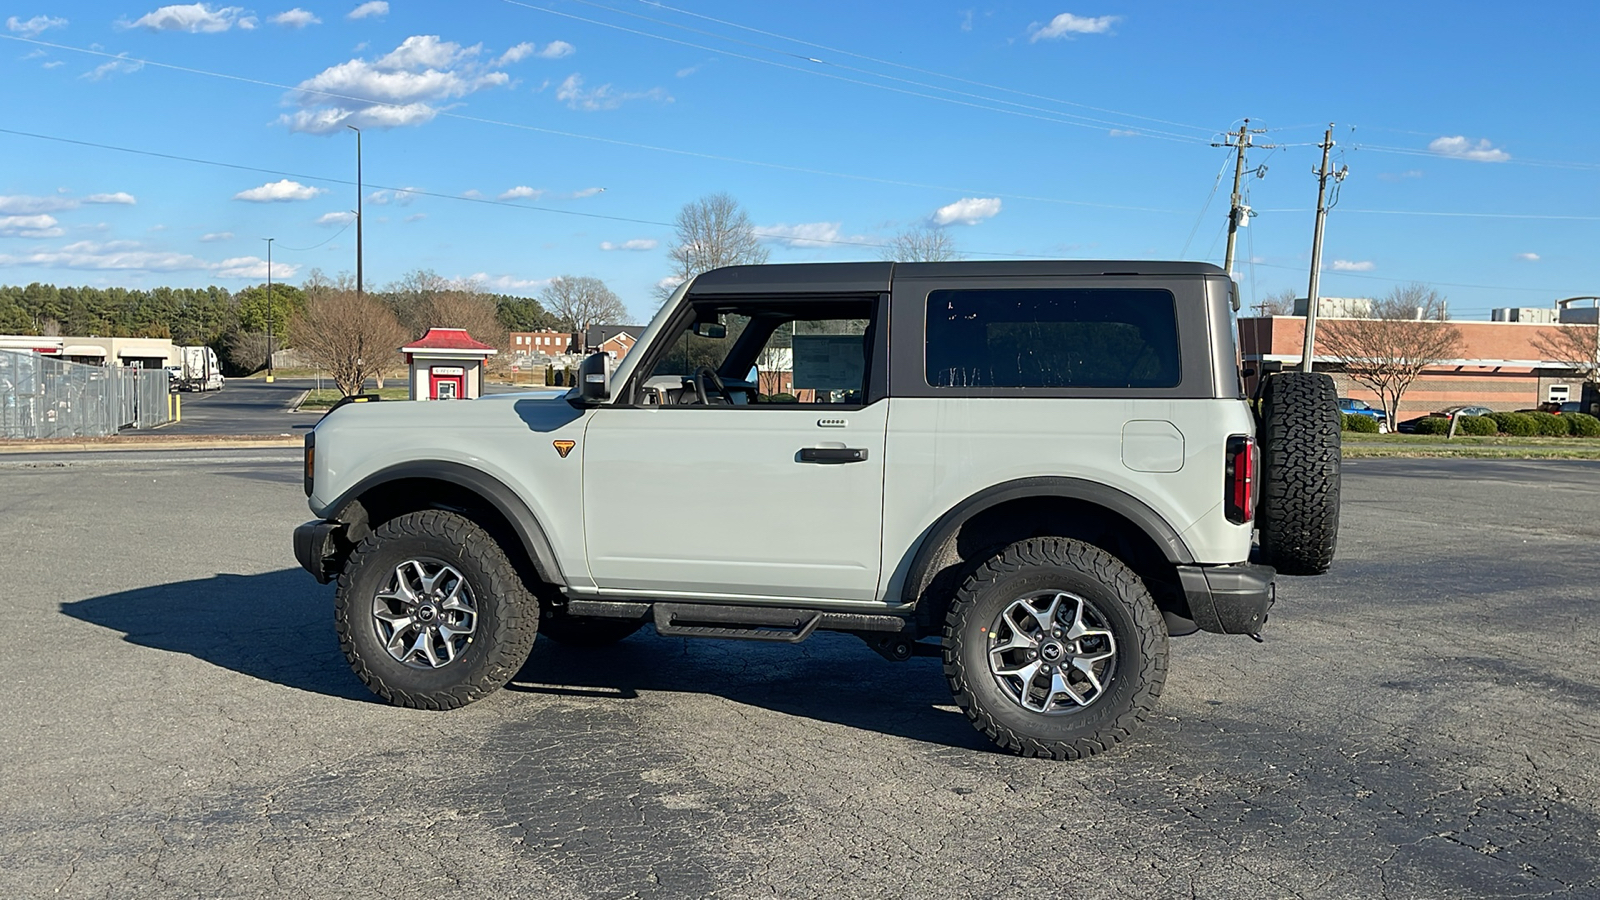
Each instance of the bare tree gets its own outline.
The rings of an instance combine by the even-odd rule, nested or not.
[[[248,373],[253,373],[265,367],[267,354],[268,342],[266,332],[238,329],[228,334],[224,340],[224,352],[228,360],[235,369]]]
[[[553,279],[540,294],[539,299],[546,309],[566,326],[584,336],[591,325],[610,322],[619,324],[628,316],[628,312],[618,296],[598,278],[574,276],[560,276]]]
[[[308,283],[306,307],[290,322],[290,333],[297,349],[320,367],[328,369],[341,394],[358,394],[368,377],[380,373],[383,367],[393,360],[408,334],[387,305],[370,295],[357,293],[349,276],[343,275],[336,281],[329,281],[317,271]]]
[[[956,249],[954,241],[946,230],[926,227],[917,227],[900,232],[880,249],[880,259],[897,262],[941,262],[961,259],[963,255]]]
[[[1263,297],[1253,304],[1253,309],[1257,316],[1264,317],[1293,315],[1298,294],[1294,289],[1286,288]]]
[[[1585,381],[1600,383],[1600,326],[1568,324],[1553,326],[1536,334],[1532,340],[1533,346],[1548,359],[1557,362],[1581,373]]]
[[[766,263],[770,255],[769,250],[759,242],[749,217],[732,196],[726,193],[714,193],[687,204],[679,212],[676,222],[676,243],[668,252],[674,268],[672,275],[656,287],[657,296],[664,301],[679,284],[704,272],[724,266]]]
[[[1374,303],[1371,316],[1324,320],[1320,337],[1323,349],[1341,363],[1348,377],[1377,394],[1390,423],[1397,422],[1401,397],[1428,367],[1455,357],[1462,351],[1461,331],[1445,320],[1445,297],[1427,286],[1413,283],[1396,288]]]

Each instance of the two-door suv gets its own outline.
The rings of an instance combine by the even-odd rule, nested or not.
[[[1325,374],[1274,373],[1247,399],[1234,343],[1234,284],[1218,267],[1194,263],[1061,261],[777,265],[719,268],[682,285],[615,369],[603,353],[586,359],[570,392],[496,395],[469,402],[351,403],[327,415],[306,439],[305,488],[317,519],[295,530],[296,556],[322,582],[337,580],[335,625],[353,671],[386,701],[415,708],[456,708],[494,691],[519,671],[538,635],[575,645],[610,644],[651,623],[657,634],[797,642],[820,630],[854,633],[890,660],[939,655],[958,706],[998,745],[1023,754],[1071,758],[1101,751],[1125,737],[1153,708],[1166,678],[1169,634],[1259,634],[1274,601],[1275,574],[1319,574],[1331,564],[1337,527],[1340,423],[1333,383]]]

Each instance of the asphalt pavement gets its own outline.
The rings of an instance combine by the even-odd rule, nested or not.
[[[510,688],[454,713],[412,712],[379,704],[347,669],[331,627],[331,591],[293,566],[289,530],[305,518],[297,451],[249,451],[172,454],[64,454],[0,460],[0,504],[7,727],[0,731],[0,894],[19,897],[1026,897],[1407,898],[1600,896],[1600,591],[1600,462],[1357,459],[1346,464],[1340,557],[1327,577],[1284,580],[1263,642],[1205,635],[1172,640],[1172,666],[1156,718],[1115,752],[1074,764],[1019,759],[994,751],[952,706],[936,660],[889,663],[852,638],[824,634],[796,647],[660,638],[646,630],[612,648],[577,652],[543,640]]]
[[[318,415],[289,412],[302,394],[316,386],[316,379],[276,379],[271,385],[260,379],[231,379],[217,392],[181,392],[182,421],[161,427],[152,433],[167,435],[264,435],[299,434],[315,425]]]

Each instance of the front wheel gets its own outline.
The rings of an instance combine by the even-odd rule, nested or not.
[[[1164,621],[1140,578],[1112,555],[1084,542],[1057,538],[1036,538],[1015,543],[984,563],[963,585],[950,606],[944,631],[944,669],[957,704],[976,727],[1004,749],[1025,756],[1075,759],[1104,751],[1129,736],[1154,708],[1166,676],[1168,637]]]
[[[502,687],[519,669],[529,654],[538,629],[538,603],[496,541],[476,523],[459,514],[438,510],[409,513],[384,523],[356,547],[339,579],[335,605],[336,626],[344,654],[357,676],[382,698],[396,705],[426,709],[448,709],[463,706]]]

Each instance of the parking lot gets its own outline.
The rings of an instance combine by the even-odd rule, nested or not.
[[[289,530],[306,517],[297,451],[60,454],[0,459],[6,648],[0,670],[9,691],[0,786],[0,888],[7,896],[742,897],[1582,897],[1600,893],[1600,463],[1449,460],[1347,461],[1340,556],[1328,577],[1284,581],[1263,642],[1203,635],[1178,639],[1157,718],[1118,751],[1075,764],[1018,759],[995,752],[953,707],[936,660],[888,663],[853,638],[827,634],[795,647],[658,638],[647,630],[613,648],[577,652],[543,641],[509,690],[452,714],[415,712],[377,704],[346,667],[331,628],[331,592],[294,566]]]

